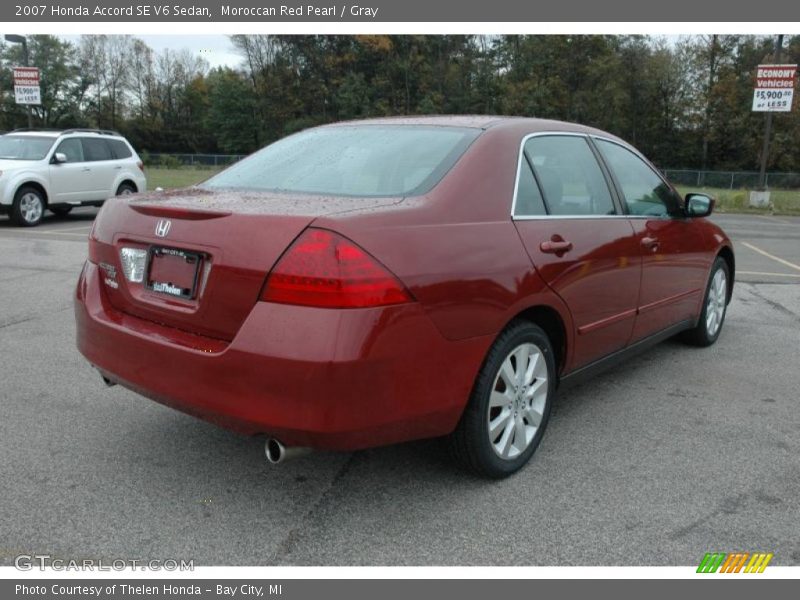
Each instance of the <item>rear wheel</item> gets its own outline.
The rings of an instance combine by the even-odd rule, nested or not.
[[[133,194],[137,192],[136,188],[130,183],[121,183],[116,192],[116,196],[122,196],[129,195]]]
[[[704,347],[712,345],[719,337],[726,314],[728,295],[729,268],[726,261],[722,257],[717,257],[711,270],[701,313],[697,324],[695,328],[686,332],[684,339],[691,344]]]
[[[543,330],[532,323],[519,321],[510,325],[494,343],[478,376],[474,390],[460,422],[449,440],[452,452],[457,460],[478,474],[494,478],[506,477],[520,469],[533,455],[544,433],[555,391],[555,363],[551,343]]]
[[[12,222],[16,225],[29,227],[37,225],[41,222],[44,212],[46,204],[43,194],[37,188],[25,186],[19,189],[16,194],[13,202],[10,215]]]
[[[63,217],[70,213],[73,207],[69,206],[60,205],[58,206],[52,206],[48,209],[57,216]]]

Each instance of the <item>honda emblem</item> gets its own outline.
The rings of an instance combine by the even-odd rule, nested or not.
[[[171,221],[166,219],[160,219],[156,225],[155,230],[155,234],[159,237],[166,237],[170,231],[171,225]]]

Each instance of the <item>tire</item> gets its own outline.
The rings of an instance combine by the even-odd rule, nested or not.
[[[451,452],[459,463],[481,476],[499,479],[513,474],[525,465],[538,447],[549,419],[550,411],[556,388],[556,367],[552,346],[545,332],[538,326],[526,321],[516,321],[511,323],[493,344],[478,375],[473,391],[457,428],[448,439]],[[515,366],[524,359],[527,351],[527,368],[519,370]]]
[[[72,211],[73,207],[71,206],[58,205],[49,207],[49,210],[54,214],[59,217],[63,217],[67,215]]]
[[[28,186],[22,186],[16,193],[12,205],[10,215],[11,220],[16,226],[31,227],[38,225],[42,220],[46,206],[46,202],[44,196],[38,189]]]
[[[714,344],[720,335],[726,314],[728,294],[728,283],[730,276],[728,264],[723,258],[717,257],[712,267],[704,296],[702,308],[697,325],[692,329],[686,332],[683,337],[685,341],[693,345],[704,347]]]
[[[115,196],[121,196],[133,194],[137,192],[136,188],[132,184],[123,182],[117,189]]]

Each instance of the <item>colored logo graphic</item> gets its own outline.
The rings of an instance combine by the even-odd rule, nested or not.
[[[773,557],[773,553],[748,553],[706,553],[699,565],[696,572],[701,573],[763,573],[769,563]]]

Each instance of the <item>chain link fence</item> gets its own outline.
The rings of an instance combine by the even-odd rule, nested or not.
[[[672,169],[661,169],[665,176],[675,185],[700,188],[704,187],[733,190],[751,190],[758,187],[759,173],[755,171],[719,171]],[[146,166],[157,168],[220,168],[233,164],[247,155],[227,154],[154,153],[145,152],[140,153]],[[773,172],[766,174],[766,189],[800,190],[800,172]]]
[[[237,162],[247,155],[217,154],[208,154],[152,153],[144,151],[139,154],[146,166],[157,168],[178,168],[182,167],[205,168],[221,168]]]
[[[759,173],[748,171],[713,171],[691,170],[661,169],[669,181],[676,185],[682,186],[718,188],[732,190],[750,190],[758,188]],[[784,172],[766,173],[766,188],[791,190],[800,189],[800,173]]]

